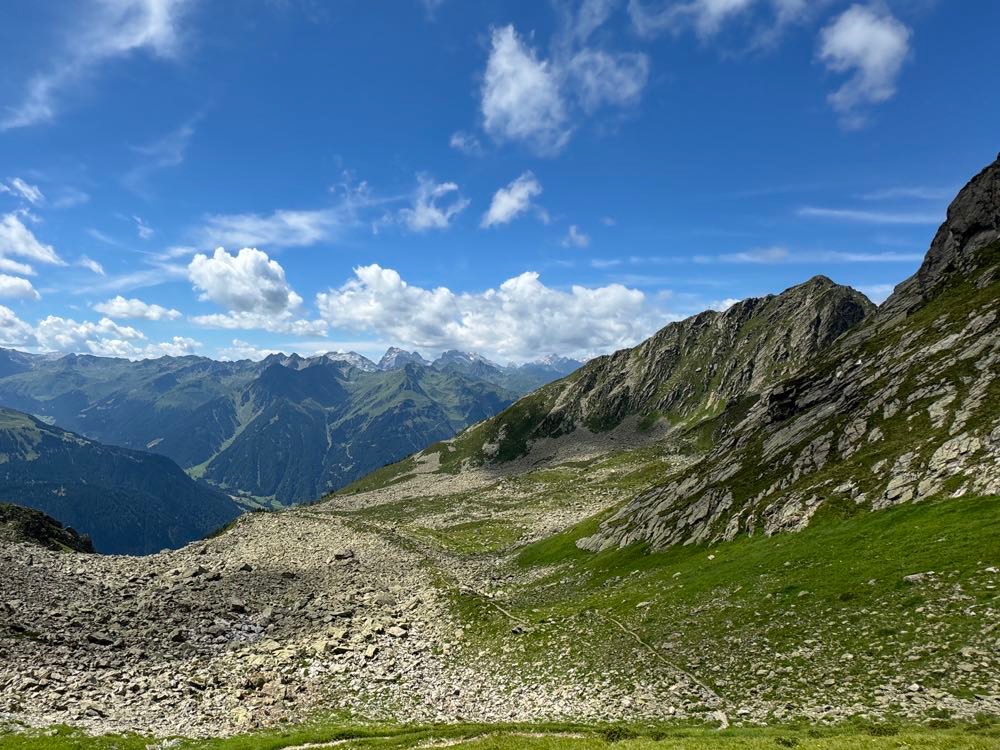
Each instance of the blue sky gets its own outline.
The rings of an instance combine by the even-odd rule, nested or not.
[[[432,353],[449,348],[476,350],[500,360],[525,360],[551,353],[587,356],[635,343],[671,320],[750,296],[774,293],[822,272],[879,300],[916,269],[953,193],[1000,150],[1000,111],[993,64],[1000,5],[983,0],[948,3],[930,0],[607,0],[515,2],[450,0],[211,2],[204,0],[13,1],[5,6],[0,38],[6,57],[0,76],[0,344],[35,351],[74,351],[134,357],[189,353],[226,357],[352,349],[375,357],[390,344]]]

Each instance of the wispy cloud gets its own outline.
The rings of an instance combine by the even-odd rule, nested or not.
[[[7,193],[16,196],[33,205],[38,205],[44,201],[44,196],[41,190],[35,185],[28,183],[19,177],[15,177],[4,182],[0,181],[0,193]]]
[[[116,59],[123,59],[141,51],[166,59],[175,58],[180,51],[181,25],[188,0],[91,0],[72,28],[67,30],[64,46],[47,56],[54,62],[28,80],[25,93],[19,104],[8,109],[0,120],[0,131],[29,126],[53,120],[61,107],[61,99],[82,82],[92,78],[100,67]]]
[[[948,201],[959,191],[957,187],[937,187],[911,186],[909,187],[892,187],[865,193],[860,196],[863,200],[872,201],[877,201],[907,199],[934,201]]]
[[[591,240],[590,236],[581,230],[576,224],[570,226],[566,236],[562,239],[561,244],[565,247],[569,247],[584,248],[589,246]]]
[[[815,218],[846,222],[891,225],[936,225],[941,223],[944,217],[940,213],[923,211],[910,212],[872,211],[866,210],[808,206],[798,209],[798,215],[807,218]]]
[[[195,117],[158,139],[147,144],[131,147],[131,149],[140,159],[139,163],[125,174],[122,180],[126,187],[141,195],[148,194],[148,184],[151,177],[156,172],[178,166],[183,163],[191,140],[195,133],[195,127],[200,117]]]
[[[773,247],[756,248],[744,251],[714,255],[696,255],[691,258],[695,263],[704,264],[718,263],[729,264],[763,264],[834,263],[909,263],[921,261],[924,255],[917,253],[887,252],[852,252],[821,250],[806,250],[793,252],[784,246],[771,246]]]

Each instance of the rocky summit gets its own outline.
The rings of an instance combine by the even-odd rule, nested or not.
[[[869,727],[869,736],[893,736],[903,722],[986,731],[1000,711],[1000,385],[1000,160],[976,177],[956,198],[918,273],[877,308],[857,292],[818,276],[783,292],[670,324],[638,347],[599,358],[461,432],[368,474],[312,505],[243,515],[218,533],[177,550],[132,558],[77,553],[19,532],[0,545],[0,721],[37,729],[67,724],[93,732],[138,732],[146,736],[220,736],[344,717],[355,724],[566,722],[561,731],[607,722],[628,726],[811,726],[815,732],[846,721]],[[247,404],[308,392],[311,410],[335,404],[372,373],[328,359],[318,364],[272,363],[247,392]],[[438,386],[494,364],[450,354],[438,367],[413,362],[386,368],[398,392],[415,392],[430,376]],[[18,442],[23,463],[34,460],[35,437]],[[280,408],[268,424],[284,424]]]

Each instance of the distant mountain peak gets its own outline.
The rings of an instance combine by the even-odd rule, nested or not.
[[[430,364],[419,352],[415,351],[409,352],[397,347],[393,346],[388,348],[378,363],[377,368],[384,371],[400,369],[408,364],[415,364],[426,366]]]
[[[354,351],[348,352],[327,352],[320,357],[331,362],[342,362],[354,367],[365,372],[374,372],[380,369],[373,361]]]

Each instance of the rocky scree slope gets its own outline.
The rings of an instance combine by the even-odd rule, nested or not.
[[[0,408],[0,498],[41,511],[88,535],[101,553],[144,554],[181,545],[210,533],[239,515],[241,510],[228,496],[193,480],[167,457],[102,444],[46,424],[27,414]]]
[[[724,312],[708,311],[669,325],[637,347],[593,360],[567,377],[539,389],[496,417],[463,433],[441,453],[444,464],[471,458],[476,463],[511,460],[527,454],[532,441],[563,436],[582,426],[596,432],[612,429],[631,416],[639,418],[639,428],[648,428],[662,419],[672,424],[690,424],[721,413],[731,400],[757,392],[802,368],[840,336],[873,313],[875,306],[859,292],[820,276],[778,294],[741,301]]]
[[[821,509],[850,513],[945,495],[1000,495],[1000,266],[1000,159],[969,182],[952,204],[917,275],[901,284],[873,317],[838,341],[802,373],[734,402],[699,431],[715,447],[699,465],[635,498],[602,524],[596,533],[578,543],[592,551],[644,541],[652,546],[731,539],[738,535],[800,529]]]
[[[7,545],[21,543],[37,545],[53,551],[94,552],[93,545],[89,538],[82,536],[71,528],[67,528],[54,519],[36,510],[0,502],[0,545]]]

